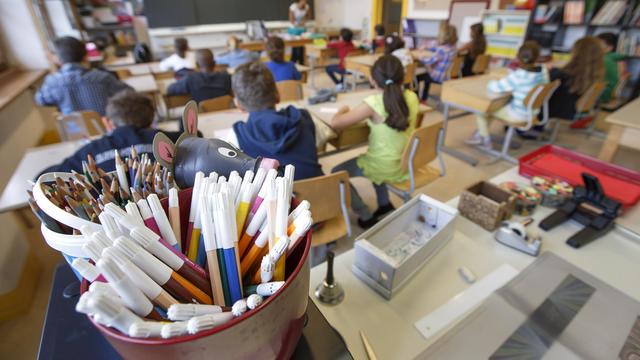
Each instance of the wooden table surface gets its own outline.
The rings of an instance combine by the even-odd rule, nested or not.
[[[26,71],[15,69],[8,69],[0,78],[0,109],[2,109],[17,97],[24,91],[42,79],[47,74],[47,70],[38,70]]]
[[[630,102],[626,105],[614,112],[608,115],[605,119],[606,122],[611,124],[607,137],[598,156],[603,161],[611,162],[613,159],[618,148],[621,143],[636,149],[640,149],[640,144],[637,139],[640,135],[640,97]]]
[[[129,77],[124,79],[123,81],[130,86],[137,92],[154,94],[158,92],[159,88],[157,83],[154,77],[150,73],[145,75],[141,75]]]
[[[448,103],[456,107],[460,107],[477,113],[489,113],[494,111],[505,105],[509,100],[511,96],[509,93],[492,93],[487,90],[487,85],[490,80],[499,79],[502,74],[491,73],[486,75],[482,75],[447,81],[443,83],[442,88],[441,98],[443,102]]]

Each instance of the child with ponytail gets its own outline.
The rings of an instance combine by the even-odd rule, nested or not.
[[[404,71],[402,63],[394,55],[386,55],[379,58],[373,66],[371,84],[381,91],[364,99],[363,103],[353,109],[346,107],[341,108],[332,120],[332,127],[337,130],[344,129],[362,121],[366,120],[370,130],[368,150],[365,154],[347,161],[333,168],[332,172],[345,170],[353,177],[365,177],[371,181],[376,193],[378,209],[372,214],[352,184],[351,186],[351,207],[357,213],[359,226],[366,229],[374,225],[381,216],[393,210],[385,183],[390,182],[400,182],[408,179],[408,174],[402,170],[401,162],[403,151],[407,144],[410,134],[414,130],[418,114],[419,102],[417,95],[412,91],[403,89]]]

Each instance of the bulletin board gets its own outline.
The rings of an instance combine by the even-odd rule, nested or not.
[[[466,38],[469,31],[469,27],[480,19],[482,13],[489,8],[490,1],[480,0],[455,0],[450,3],[449,18],[448,23],[456,27],[459,39]]]

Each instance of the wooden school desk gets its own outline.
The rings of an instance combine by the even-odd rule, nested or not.
[[[125,69],[130,71],[132,75],[136,76],[141,75],[145,75],[164,72],[159,67],[160,61],[154,61],[156,62],[142,63],[138,64],[120,65],[108,65],[107,68],[111,70],[120,70]]]
[[[461,109],[476,114],[486,114],[494,112],[507,104],[511,96],[509,93],[496,94],[487,91],[487,84],[491,80],[500,78],[504,73],[500,71],[496,72],[492,71],[490,74],[466,77],[460,79],[445,81],[442,86],[441,100],[444,105],[443,115],[444,121],[443,127],[445,140],[449,116],[449,111],[451,107]],[[478,160],[454,149],[443,146],[442,150],[450,155],[468,163],[473,166],[477,165]]]
[[[245,42],[241,42],[238,47],[249,51],[264,51],[266,46],[266,42],[262,41],[249,41]],[[309,38],[301,38],[297,39],[283,39],[286,47],[304,47],[305,45],[313,43],[314,40]]]
[[[611,124],[608,134],[598,157],[602,160],[609,162],[613,160],[618,147],[621,142],[633,146],[638,150],[638,136],[640,133],[640,98],[632,101],[618,110],[608,115],[604,121]],[[628,137],[630,141],[624,141],[624,137]]]
[[[137,92],[148,94],[154,96],[159,92],[159,88],[154,77],[150,73],[145,75],[133,76],[126,78],[122,81],[130,86]]]
[[[64,142],[38,147],[28,149],[11,177],[0,198],[0,213],[3,212],[24,208],[28,206],[28,197],[26,191],[30,187],[27,182],[34,179],[38,174],[46,168],[59,163],[64,159],[71,155],[78,149],[86,143],[86,140],[74,141]]]
[[[326,262],[311,269],[309,294],[328,321],[342,336],[355,359],[367,359],[359,334],[360,329],[364,331],[378,359],[417,359],[442,333],[426,340],[413,325],[470,286],[458,275],[458,268],[464,266],[471,270],[478,280],[505,263],[520,271],[533,262],[535,258],[498,243],[491,233],[459,215],[452,238],[433,258],[424,264],[402,289],[390,300],[385,299],[353,275],[354,249],[335,257],[334,265],[335,280],[345,288],[345,297],[342,303],[335,306],[327,306],[316,300],[313,294],[317,285],[326,277]],[[640,288],[637,277],[640,272],[640,235],[632,234],[618,226],[606,235],[577,250],[565,244],[566,239],[581,228],[573,222],[568,222],[549,232],[538,229],[538,222],[552,212],[550,208],[538,207],[533,214],[534,223],[528,226],[528,231],[539,234],[543,237],[542,252],[550,251],[606,282],[637,300],[640,300]],[[516,166],[492,179],[493,184],[505,181],[528,181],[518,175]],[[457,208],[458,197],[447,203]],[[636,216],[635,222],[640,222],[640,217]]]

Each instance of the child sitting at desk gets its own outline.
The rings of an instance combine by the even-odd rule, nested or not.
[[[339,64],[333,64],[326,66],[326,73],[338,87],[341,91],[344,80],[344,74],[346,73],[345,66],[345,58],[355,48],[353,42],[352,43],[353,34],[351,30],[347,28],[342,28],[340,31],[340,40],[331,42],[327,44],[328,48],[336,49],[337,54],[340,60]],[[340,75],[340,80],[339,78],[335,75]]]
[[[407,180],[408,174],[402,170],[402,155],[411,133],[415,127],[419,106],[418,96],[410,90],[403,90],[404,72],[402,64],[395,56],[385,55],[378,59],[374,64],[372,70],[372,84],[378,89],[383,89],[380,93],[367,97],[362,104],[351,110],[347,107],[341,108],[332,121],[332,127],[338,130],[343,129],[366,120],[370,130],[368,150],[365,154],[347,161],[333,168],[332,172],[346,170],[351,177],[363,176],[369,179],[372,183],[376,193],[378,209],[372,214],[355,189],[351,184],[351,207],[358,215],[358,225],[365,229],[374,225],[380,217],[394,209],[390,201],[385,182],[399,182]]]
[[[273,36],[268,38],[266,45],[266,50],[271,61],[264,63],[272,73],[276,82],[291,80],[301,80],[301,73],[297,70],[295,62],[285,61],[285,43],[281,38]]]
[[[371,44],[371,48],[372,52],[377,52],[378,48],[382,49],[385,47],[386,31],[384,25],[380,24],[377,24],[374,28],[375,33],[375,37],[372,39]]]
[[[60,112],[66,115],[75,111],[91,110],[95,111],[101,115],[105,115],[105,108],[109,97],[125,89],[131,89],[128,85],[122,82],[109,72],[87,68],[87,52],[84,43],[75,38],[67,36],[55,40],[54,45],[56,52],[56,61],[62,65],[57,73],[47,75],[41,87],[35,94],[35,100],[38,105],[56,106]]]
[[[398,58],[401,62],[404,68],[405,67],[413,63],[413,58],[409,49],[405,48],[405,43],[403,39],[396,35],[392,35],[385,38],[384,55],[392,55]]]
[[[526,121],[527,117],[527,109],[524,104],[524,100],[528,94],[536,85],[548,83],[549,79],[548,73],[545,67],[536,64],[538,58],[540,53],[540,46],[534,41],[525,41],[518,51],[517,56],[519,63],[519,68],[511,72],[505,77],[499,80],[490,80],[487,86],[488,92],[499,93],[511,92],[512,97],[510,103],[498,110],[493,114],[483,114],[477,116],[477,129],[470,139],[464,141],[471,145],[479,145],[486,149],[491,149],[492,145],[489,130],[489,124],[493,115],[497,115],[502,120],[516,123]]]
[[[447,71],[452,61],[457,56],[456,44],[458,40],[457,31],[453,25],[442,24],[438,36],[438,47],[428,49],[436,54],[428,58],[423,58],[419,59],[420,62],[430,67],[430,71],[418,76],[417,79],[420,82],[424,82],[424,88],[421,96],[421,100],[426,101],[428,97],[431,82],[441,83],[446,80]]]
[[[223,65],[227,65],[231,68],[235,68],[240,65],[259,59],[259,54],[253,53],[247,50],[239,48],[241,41],[240,39],[234,36],[230,36],[227,41],[227,52],[218,55],[217,58],[218,63]]]
[[[458,53],[464,55],[464,60],[462,70],[462,76],[469,76],[473,75],[473,66],[477,57],[485,53],[486,51],[486,39],[484,33],[484,28],[482,23],[476,23],[470,26],[470,35],[471,41],[459,48]]]
[[[174,38],[174,45],[175,53],[161,61],[158,66],[161,71],[174,71],[179,78],[196,68],[195,60],[193,54],[189,52],[189,47],[187,39],[183,38]]]
[[[232,77],[232,86],[235,97],[235,105],[242,110],[250,113],[247,122],[240,121],[233,124],[233,131],[227,135],[227,141],[236,145],[247,154],[253,157],[261,156],[277,159],[281,165],[293,164],[296,168],[295,175],[296,180],[324,175],[318,161],[315,138],[315,129],[313,121],[308,111],[291,106],[278,111],[275,107],[279,100],[279,96],[273,76],[267,67],[258,61],[238,66]]]
[[[615,51],[618,43],[618,35],[608,32],[599,34],[598,37],[602,42],[605,53],[604,57],[605,79],[607,85],[600,99],[602,102],[606,102],[610,101],[614,90],[618,83],[620,76],[627,74],[626,64],[624,62],[624,57]]]
[[[118,150],[122,157],[129,155],[132,147],[140,154],[147,153],[153,160],[153,140],[157,130],[151,128],[155,113],[153,100],[145,95],[128,90],[124,90],[110,98],[106,110],[106,119],[102,119],[115,129],[110,133],[92,141],[78,150],[75,154],[65,160],[60,164],[47,169],[42,173],[51,172],[70,172],[74,170],[82,174],[82,162],[86,161],[88,153],[93,156],[98,166],[107,172],[115,171],[114,150]],[[176,132],[164,132],[174,143],[182,133]]]
[[[197,102],[222,96],[231,94],[231,78],[228,72],[224,71],[220,72],[215,72],[215,61],[213,53],[208,49],[201,49],[196,51],[196,59],[200,70],[196,72],[191,72],[178,81],[170,85],[167,91],[167,95],[175,95],[188,94]]]

